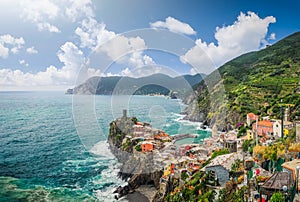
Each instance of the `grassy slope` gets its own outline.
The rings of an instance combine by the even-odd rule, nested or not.
[[[242,121],[247,113],[251,111],[263,115],[269,115],[277,119],[280,114],[280,100],[282,99],[284,104],[296,104],[291,109],[292,120],[296,115],[300,116],[300,94],[295,92],[299,89],[300,85],[300,31],[282,40],[275,44],[257,52],[254,52],[243,55],[227,63],[218,69],[222,79],[214,86],[222,86],[221,83],[225,88],[225,97],[228,103],[218,102],[218,98],[211,99],[221,89],[218,87],[214,88],[209,94],[203,87],[205,83],[201,82],[198,87],[198,101],[200,111],[208,111],[204,107],[209,104],[218,106],[213,107],[206,113],[208,120],[212,122],[217,121],[218,125],[228,124],[235,125],[237,121]],[[205,79],[209,80],[219,73],[215,71]],[[221,110],[226,110],[226,117],[218,115]]]

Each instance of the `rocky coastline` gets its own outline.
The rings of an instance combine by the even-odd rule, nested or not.
[[[153,153],[142,154],[136,155],[134,149],[135,142],[133,140],[132,144],[125,148],[121,146],[128,135],[128,134],[132,134],[132,127],[134,124],[133,118],[123,117],[121,119],[114,121],[110,124],[110,130],[108,138],[108,142],[110,150],[115,156],[121,164],[119,175],[120,178],[127,182],[127,185],[123,187],[119,187],[114,191],[116,199],[119,199],[129,194],[129,198],[135,197],[130,195],[136,191],[140,193],[147,189],[140,189],[141,186],[153,187],[156,190],[158,190],[160,185],[160,179],[163,173],[162,171],[157,169],[153,163]]]

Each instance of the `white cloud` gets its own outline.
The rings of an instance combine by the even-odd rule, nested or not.
[[[117,62],[117,63],[127,65],[134,68],[138,68],[143,66],[147,66],[154,65],[156,64],[153,59],[149,56],[143,53],[143,50],[147,49],[145,42],[142,38],[138,37],[126,37],[121,35],[117,35],[111,40],[101,46],[97,49],[97,53],[98,52],[100,51],[105,53],[110,57],[112,61]]]
[[[103,44],[109,40],[116,36],[117,35],[113,32],[106,29],[106,25],[103,23],[99,23],[93,18],[87,18],[82,21],[80,27],[76,27],[75,34],[79,36],[81,42],[80,47],[85,48],[85,47],[89,48],[93,50],[98,46]]]
[[[51,23],[45,22],[40,22],[42,23],[37,23],[38,30],[41,31],[48,31],[54,33],[58,33],[62,32],[55,26],[50,24]]]
[[[30,65],[27,63],[26,62],[23,58],[22,60],[19,60],[19,64],[22,65],[26,66],[27,67]]]
[[[266,43],[266,37],[268,29],[270,23],[275,23],[276,19],[272,16],[269,16],[265,18],[261,18],[253,12],[248,12],[247,14],[241,13],[240,14],[237,19],[232,25],[224,26],[221,28],[217,27],[216,30],[215,37],[217,41],[217,44],[212,43],[208,44],[200,39],[196,40],[196,46],[187,51],[185,55],[181,56],[180,58],[183,63],[188,63],[195,67],[199,71],[205,73],[209,73],[215,69],[214,66],[218,67],[230,60],[238,56],[247,52],[258,50],[263,47]]]
[[[25,41],[22,37],[18,38],[16,38],[8,34],[4,35],[0,35],[0,57],[5,58],[7,58],[9,55],[9,49],[13,54],[17,54],[21,48],[22,48],[25,43]]]
[[[196,32],[189,24],[185,23],[182,22],[172,17],[167,17],[165,21],[158,21],[150,24],[151,27],[156,29],[157,28],[164,28],[169,30],[172,32],[182,34],[191,35],[195,35],[196,33]]]
[[[81,1],[75,0],[69,0],[68,4],[66,7],[65,13],[67,17],[71,19],[74,22],[82,17],[88,17],[86,18],[94,17],[94,13],[91,0],[79,0]]]
[[[29,54],[37,54],[38,52],[33,46],[31,47],[26,49],[26,52]]]
[[[7,58],[9,54],[9,49],[2,44],[0,42],[0,57],[5,58]]]
[[[19,60],[19,64],[22,64],[20,65],[25,64],[25,60]]]
[[[120,76],[121,76],[136,77],[134,78],[149,76],[153,74],[157,74],[160,73],[168,75],[173,77],[178,76],[178,73],[171,68],[170,67],[160,66],[159,66],[155,64],[153,65],[148,65],[140,67],[132,68],[127,67],[123,69],[119,75]]]
[[[155,63],[152,58],[147,55],[142,55],[144,54],[140,51],[137,51],[131,54],[130,55],[128,59],[127,58],[129,65],[130,65],[136,68],[142,67],[144,66],[155,65]]]
[[[269,37],[270,40],[275,40],[276,38],[276,34],[275,33],[271,33]]]
[[[67,42],[61,46],[60,50],[57,54],[59,60],[63,63],[63,67],[59,69],[57,67],[50,65],[52,66],[47,67],[45,71],[40,71],[35,74],[22,72],[21,70],[13,70],[6,68],[0,70],[0,88],[17,87],[21,88],[25,87],[29,88],[40,87],[44,87],[46,86],[52,88],[56,87],[60,87],[63,89],[71,85],[74,85],[75,80],[80,69],[85,60],[84,56],[81,50],[77,49],[79,48],[71,42]],[[93,74],[99,75],[101,71],[89,68],[86,72],[89,76]],[[19,63],[22,64],[27,64],[25,60],[20,60]]]
[[[134,37],[128,38],[124,36],[120,35],[118,35],[111,40],[101,46],[97,51],[101,51],[106,53],[113,61],[117,61],[120,57],[125,55],[128,54],[133,53],[137,51],[141,51],[147,48],[144,40],[142,38],[138,37]]]
[[[111,60],[120,64],[136,68],[147,65],[154,65],[155,63],[151,57],[147,55],[143,54],[143,50],[147,48],[145,42],[142,38],[138,37],[127,37],[122,35],[118,35],[114,32],[107,30],[105,23],[98,23],[94,18],[90,17],[81,22],[80,26],[75,29],[75,34],[79,36],[80,42],[80,47],[84,48],[88,48],[96,52],[100,52],[106,54]],[[110,74],[107,76],[116,75],[114,74]],[[122,73],[120,71],[120,76]]]
[[[47,31],[55,33],[59,33],[61,32],[59,28],[52,23],[59,18],[69,19],[73,22],[85,18],[90,18],[94,16],[93,6],[91,0],[60,0],[62,1],[55,0],[49,1],[51,0],[23,0],[19,3],[22,10],[21,17],[30,22],[36,25],[39,31]]]
[[[64,65],[60,71],[60,72],[64,74],[60,76],[67,81],[74,81],[75,77],[76,78],[78,71],[79,73],[80,68],[84,63],[85,59],[82,51],[75,45],[71,42],[67,42],[60,47],[60,51],[57,54],[57,55],[59,59]]]
[[[21,5],[22,10],[21,17],[30,22],[35,23],[39,31],[43,31],[45,30],[51,32],[59,33],[60,31],[56,26],[52,25],[49,21],[53,20],[58,16],[60,11],[59,6],[54,3],[54,2],[47,0],[22,0],[20,5]]]

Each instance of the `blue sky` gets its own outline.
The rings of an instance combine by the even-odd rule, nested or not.
[[[290,0],[283,1],[259,0],[196,0],[192,1],[174,0],[154,0],[150,1],[142,0],[94,0],[41,0],[37,1],[29,0],[12,1],[6,0],[0,0],[0,90],[32,90],[37,89],[62,90],[75,85],[79,73],[83,80],[94,75],[105,76],[118,75],[138,77],[161,72],[169,74],[173,76],[181,74],[208,73],[230,60],[244,53],[261,49],[299,30],[300,26],[300,20],[298,14],[299,2]],[[159,32],[159,37],[154,32],[142,33],[142,29],[154,29]],[[102,65],[113,63],[107,67]],[[86,68],[81,68],[84,63]]]

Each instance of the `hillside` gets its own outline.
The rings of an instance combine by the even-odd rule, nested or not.
[[[167,95],[173,92],[177,92],[179,95],[183,95],[191,91],[193,86],[199,83],[205,75],[195,74],[197,75],[187,75],[175,77],[174,78],[167,75],[161,74],[155,74],[145,77],[138,78],[124,77],[93,77],[89,79],[84,83],[74,88],[73,91],[74,94],[98,94],[107,95],[116,94],[141,95],[158,94]]]
[[[230,61],[206,77],[195,89],[196,96],[192,95],[186,100],[191,104],[186,111],[188,115],[186,118],[201,121],[207,120],[211,124],[215,122],[222,128],[228,126],[234,127],[237,122],[244,121],[247,113],[252,112],[265,116],[266,115],[275,118],[280,118],[280,104],[281,100],[284,105],[289,104],[295,104],[290,108],[291,114],[292,121],[300,114],[300,32],[289,36],[273,45],[259,51],[246,54]]]

